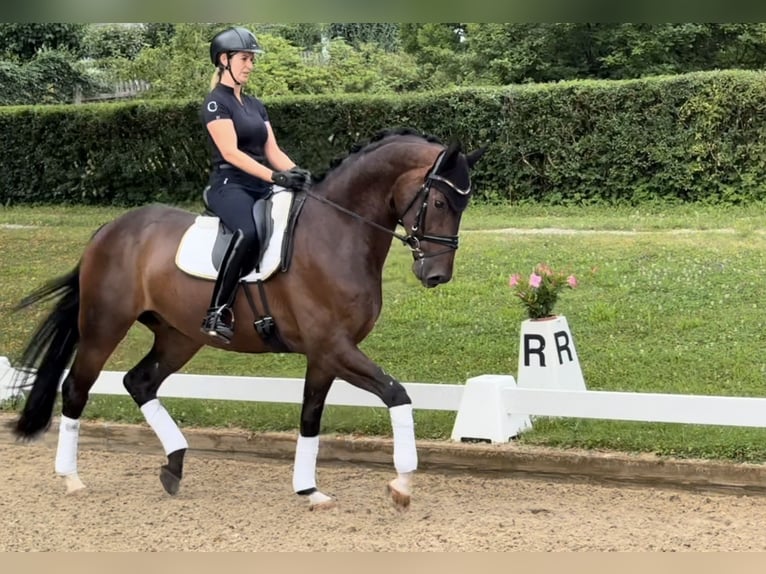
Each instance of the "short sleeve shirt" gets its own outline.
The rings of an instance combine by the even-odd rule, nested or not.
[[[209,122],[220,119],[232,119],[237,137],[238,148],[261,163],[265,163],[265,154],[264,149],[268,136],[266,124],[269,120],[267,110],[261,101],[254,97],[242,94],[242,104],[236,97],[232,88],[223,84],[218,84],[206,97],[200,110],[201,121],[205,127]],[[213,168],[226,163],[210,135],[206,130],[211,151],[211,157]]]

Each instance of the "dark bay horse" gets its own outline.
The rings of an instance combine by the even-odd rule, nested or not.
[[[387,486],[394,504],[400,509],[408,508],[417,460],[411,402],[404,387],[357,348],[372,329],[382,308],[382,270],[394,235],[410,246],[414,259],[412,270],[424,286],[431,288],[451,280],[460,219],[471,193],[469,171],[483,152],[483,148],[466,155],[455,142],[446,147],[433,138],[408,130],[387,130],[355,149],[312,185],[295,229],[293,255],[289,268],[262,284],[281,339],[291,352],[304,354],[307,360],[299,434],[295,455],[293,481],[294,491],[307,497],[311,508],[331,506],[335,502],[317,489],[315,478],[321,415],[333,380],[338,377],[379,397],[390,411],[394,446],[393,462],[398,475]],[[21,301],[17,309],[54,298],[56,302],[25,348],[18,367],[28,391],[21,415],[12,425],[18,438],[34,438],[49,428],[62,375],[71,366],[61,386],[62,406],[55,469],[64,478],[69,492],[84,488],[77,471],[79,419],[87,403],[89,392],[108,358],[137,320],[154,332],[154,343],[147,355],[124,376],[124,385],[161,441],[168,462],[160,468],[160,480],[167,493],[176,494],[182,477],[187,441],[156,396],[161,383],[207,345],[245,354],[273,351],[253,329],[254,313],[240,290],[233,306],[238,325],[230,345],[220,344],[199,331],[213,288],[212,281],[190,276],[178,269],[173,260],[182,237],[196,215],[170,206],[154,205],[133,209],[97,230],[87,245],[77,266],[70,273],[51,281]],[[399,223],[407,235],[395,233]]]

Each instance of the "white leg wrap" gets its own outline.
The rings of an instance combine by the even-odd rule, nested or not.
[[[316,464],[319,448],[319,436],[311,437],[306,437],[299,435],[297,442],[295,454],[293,478],[293,488],[296,493],[307,489],[316,488]]]
[[[399,474],[411,473],[417,469],[417,454],[415,442],[414,423],[411,404],[407,404],[389,408],[393,433],[394,449],[394,464],[395,468]]]
[[[55,470],[58,475],[62,476],[73,475],[77,475],[77,466],[78,444],[80,424],[79,419],[72,419],[62,415],[59,422],[59,430],[57,451],[55,461]]]
[[[159,399],[153,399],[141,406],[140,409],[147,422],[157,435],[164,449],[166,455],[181,449],[188,449],[188,443],[178,427],[162,404],[160,403]]]

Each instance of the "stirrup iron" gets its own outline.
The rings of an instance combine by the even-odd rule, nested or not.
[[[218,307],[211,307],[202,323],[201,330],[207,335],[227,343],[229,343],[234,333],[234,328],[235,320],[233,311],[228,306],[222,306]],[[223,314],[229,314],[228,324]]]

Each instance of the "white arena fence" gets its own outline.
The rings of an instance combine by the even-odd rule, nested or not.
[[[451,438],[456,441],[482,441],[504,443],[532,426],[532,416],[581,418],[766,428],[766,398],[618,392],[563,388],[530,388],[520,385],[512,375],[482,375],[470,379],[464,384],[403,383],[412,400],[414,409],[450,411],[457,412]],[[174,374],[168,378],[160,389],[159,396],[194,399],[225,400],[301,404],[304,380],[295,378],[275,378]],[[337,379],[328,395],[327,404],[361,407],[384,407],[378,398]],[[124,372],[103,371],[91,391],[95,394],[128,396],[122,382]],[[14,398],[12,384],[15,371],[6,357],[0,357],[0,401]],[[519,379],[522,383],[528,376],[522,365]],[[560,377],[555,381],[564,386],[572,382]],[[550,378],[538,378],[537,382],[550,382]]]

